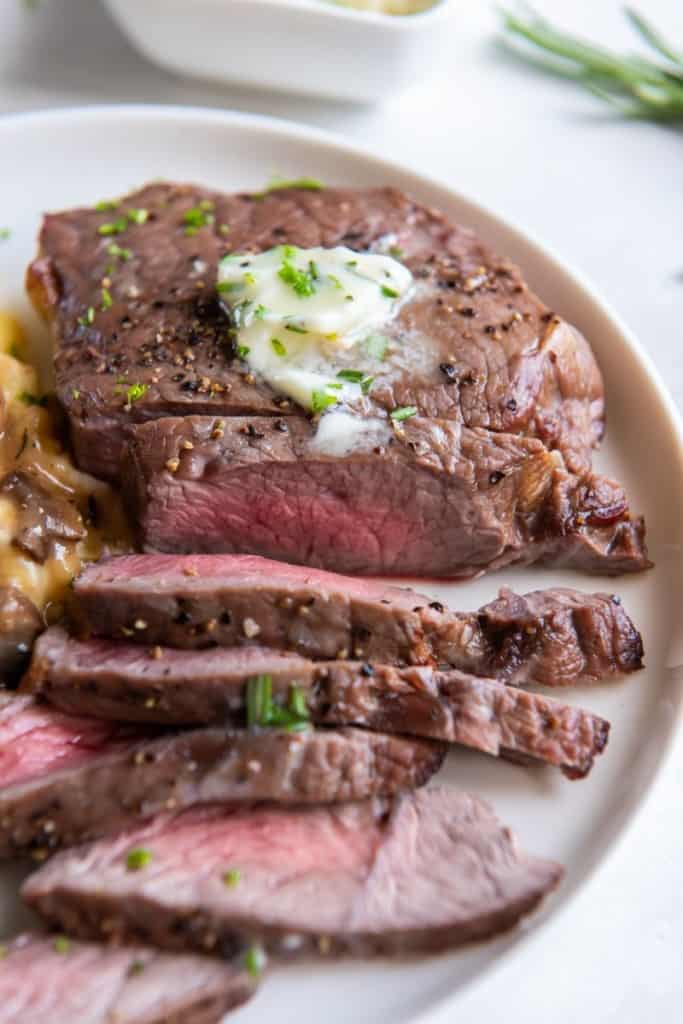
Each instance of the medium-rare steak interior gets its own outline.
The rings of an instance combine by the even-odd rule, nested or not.
[[[97,635],[180,648],[265,646],[315,659],[352,658],[391,664],[435,664],[451,666],[473,674],[551,686],[595,681],[642,668],[642,639],[617,596],[558,588],[518,595],[504,588],[497,599],[473,612],[457,612],[414,590],[249,556],[198,556],[130,555],[89,564],[74,582],[69,611],[74,627],[82,635]],[[275,670],[254,668],[254,673]]]
[[[66,711],[120,721],[169,724],[245,724],[254,690],[262,689],[278,708],[288,708],[294,690],[300,710],[321,726],[355,725],[382,732],[404,734],[466,745],[496,756],[507,755],[541,760],[560,767],[572,778],[585,776],[607,743],[609,723],[584,710],[489,679],[422,666],[401,669],[364,662],[313,662],[259,648],[194,650],[156,649],[152,658],[147,648],[120,641],[72,639],[60,627],[52,627],[39,639],[25,687]],[[263,736],[235,743],[237,753],[220,770],[223,800],[233,792],[226,767],[248,764],[263,746],[264,771],[245,791],[245,797],[284,800],[318,792],[360,798],[373,792],[392,791],[400,784],[418,785],[440,765],[441,753],[426,746],[390,745],[390,737],[351,731],[336,735],[316,733],[317,739],[282,741],[286,751],[278,764],[277,749]],[[319,783],[295,784],[291,794],[267,788],[285,767],[298,783],[292,764],[298,746],[307,752],[306,766],[313,763],[312,747],[321,776]],[[210,781],[217,772],[210,742],[200,730],[184,743],[209,748],[204,754]],[[158,745],[183,769],[182,738]],[[190,778],[190,790],[196,798],[199,780]],[[397,761],[395,775],[387,770],[393,757]],[[267,714],[254,723],[267,725]],[[373,769],[361,770],[368,759]]]
[[[442,765],[445,748],[437,743],[353,729],[291,731],[270,729],[262,732],[214,727],[161,733],[152,729],[125,729],[109,723],[68,716],[22,697],[7,701],[0,712],[0,858],[28,853],[39,862],[59,848],[129,828],[137,821],[164,812],[213,803],[245,805],[260,801],[283,803],[332,803],[388,795],[424,784]]]
[[[513,562],[539,561],[610,574],[647,568],[642,521],[632,517],[622,488],[590,471],[591,451],[604,430],[602,379],[587,342],[530,293],[515,267],[491,253],[474,235],[394,190],[286,189],[258,195],[219,195],[196,187],[158,184],[132,194],[109,209],[74,210],[45,218],[40,255],[29,270],[29,290],[53,328],[58,395],[70,418],[74,450],[81,465],[103,476],[117,476],[128,429],[135,426],[131,457],[124,460],[129,501],[146,547],[166,551],[245,551],[364,574],[470,575]],[[396,274],[372,294],[388,297],[394,312],[378,333],[357,341],[345,364],[322,390],[301,394],[252,371],[250,347],[238,341],[243,326],[274,315],[267,305],[241,296],[258,286],[257,255],[270,252],[283,261],[273,280],[290,284],[293,307],[326,288],[336,298],[358,299],[336,275],[321,271],[313,258],[304,270],[296,264],[297,253],[368,254],[409,275],[414,287],[397,286]],[[284,314],[279,323],[295,347],[313,329]],[[243,280],[217,279],[218,263],[229,252]],[[344,273],[355,274],[361,292],[373,280],[345,258]],[[277,358],[291,358],[281,337],[271,337]],[[320,336],[344,350],[335,331]],[[311,424],[304,409],[323,414]]]
[[[246,942],[262,942],[268,950],[286,956],[306,955],[311,952],[369,954],[437,951],[494,935],[511,927],[557,885],[563,872],[557,864],[521,853],[511,834],[479,799],[451,789],[439,788],[398,796],[392,800],[352,804],[344,807],[291,810],[264,807],[249,813],[199,812],[159,821],[134,832],[57,855],[24,883],[23,896],[43,917],[76,935],[99,937],[105,920],[109,936],[124,936],[174,950],[199,949],[230,955]],[[236,884],[225,884],[228,871],[240,871]]]
[[[4,946],[0,962],[0,1024],[221,1024],[224,1014],[248,1000],[256,988],[256,978],[237,961],[233,964],[204,956],[171,954],[140,946],[115,947],[74,941],[63,935],[23,933]]]

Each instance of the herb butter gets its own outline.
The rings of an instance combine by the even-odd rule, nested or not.
[[[233,322],[237,355],[274,388],[313,413],[320,413],[332,406],[350,403],[369,393],[373,383],[373,366],[377,364],[378,330],[392,321],[411,290],[413,280],[409,269],[388,254],[358,253],[346,247],[304,249],[291,246],[279,246],[260,254],[230,254],[220,262],[217,288]]]

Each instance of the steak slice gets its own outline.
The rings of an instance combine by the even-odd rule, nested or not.
[[[385,411],[412,404],[424,415],[487,430],[537,437],[562,453],[570,469],[588,469],[592,449],[603,433],[603,380],[586,340],[532,295],[515,266],[494,254],[471,233],[392,188],[300,190],[287,189],[255,195],[222,195],[196,186],[155,183],[123,198],[114,209],[78,209],[46,216],[41,233],[39,256],[28,270],[28,289],[37,308],[48,319],[53,335],[58,396],[69,417],[78,465],[99,476],[117,476],[126,425],[168,415],[277,416],[300,418],[301,412],[246,372],[228,340],[228,323],[215,298],[217,263],[227,251],[263,251],[284,243],[306,247],[340,245],[398,254],[420,283],[389,331],[400,349],[404,337],[419,337],[419,361],[398,371],[392,352],[380,366],[364,409]],[[201,203],[211,212],[199,218],[205,224],[188,228],[187,211],[199,212]],[[127,397],[130,385],[137,385],[134,402]],[[102,278],[109,280],[105,301]]]
[[[642,667],[642,639],[616,596],[556,588],[520,596],[503,588],[497,600],[473,612],[454,612],[415,590],[249,556],[127,555],[89,564],[75,581],[69,613],[80,634],[108,636],[189,649],[215,646],[263,646],[296,653],[315,660],[347,656],[391,664],[446,664],[474,674],[555,686],[597,680]]]
[[[170,1024],[221,1024],[224,1014],[248,1000],[255,990],[255,980],[245,968],[203,956],[162,953],[147,947],[131,946],[119,948],[36,933],[24,933],[4,946],[0,967],[0,1024]]]
[[[375,438],[343,455],[324,454],[315,444],[315,426],[304,419],[190,417],[160,419],[135,427],[124,468],[124,492],[144,549],[163,552],[252,553],[291,562],[363,575],[470,576],[509,564],[539,562],[611,575],[648,568],[642,519],[632,519],[620,485],[590,473],[579,476],[568,473],[560,457],[536,439],[463,427],[459,422],[413,417],[392,428],[387,444],[377,447]]]
[[[228,956],[246,942],[259,941],[270,951],[286,955],[348,953],[359,955],[435,951],[489,937],[510,928],[558,884],[563,870],[555,863],[521,854],[509,830],[501,826],[487,805],[471,795],[440,787],[344,807],[289,810],[264,807],[250,812],[204,811],[156,821],[132,833],[59,854],[28,879],[21,890],[25,900],[50,922],[80,936],[120,935],[174,950],[209,949]],[[238,884],[225,884],[226,871],[240,871]],[[146,866],[132,871],[129,864],[139,862],[143,850]]]
[[[154,658],[141,646],[106,640],[77,641],[55,626],[40,637],[25,686],[63,709],[120,720],[174,724],[244,722],[246,685],[251,677],[268,675],[277,701],[285,704],[292,684],[300,687],[312,720],[325,725],[355,725],[458,743],[495,755],[508,754],[538,759],[561,767],[571,777],[585,776],[608,740],[609,723],[589,712],[491,680],[467,675],[455,670],[439,671],[426,666],[400,669],[357,662],[312,662],[257,648],[186,651],[159,647]],[[429,764],[430,749],[421,752]]]
[[[7,766],[4,747],[0,777],[0,857],[29,852],[38,862],[57,849],[133,826],[137,818],[149,818],[164,811],[214,803],[244,804],[262,800],[289,803],[322,803],[364,799],[422,785],[441,767],[445,747],[429,740],[413,740],[352,729],[310,731],[297,734],[272,730],[262,733],[213,727],[163,735],[140,730],[126,742],[105,739],[90,743],[86,754],[74,762],[69,759],[68,741],[82,741],[78,719],[70,719],[48,707],[40,707],[20,698],[23,708],[13,714],[15,731],[17,718],[31,720],[15,746],[14,764]],[[40,745],[58,733],[60,737],[41,755]],[[106,723],[94,722],[91,731],[111,729]],[[0,735],[8,731],[0,720]],[[60,759],[60,746],[67,754]]]

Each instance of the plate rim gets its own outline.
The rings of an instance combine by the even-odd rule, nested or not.
[[[79,105],[11,112],[0,115],[0,138],[6,129],[29,124],[127,119],[172,122],[202,120],[213,128],[235,128],[321,146],[329,152],[343,152],[372,165],[389,176],[398,172],[417,187],[442,194],[468,208],[472,214],[472,225],[477,230],[477,221],[491,223],[508,234],[519,245],[533,251],[536,258],[545,262],[553,273],[567,279],[594,312],[608,321],[636,362],[638,372],[646,376],[653,388],[677,453],[679,474],[683,480],[683,415],[665,385],[662,375],[640,340],[615,309],[572,263],[561,258],[553,247],[547,245],[513,219],[501,215],[477,199],[434,176],[416,169],[400,160],[385,157],[370,146],[347,140],[341,134],[287,118],[195,105],[169,104],[104,103]],[[661,749],[647,779],[645,788],[615,827],[614,832],[603,844],[597,856],[591,856],[580,878],[564,885],[565,898],[559,902],[554,894],[547,899],[548,909],[529,930],[518,931],[514,940],[471,977],[463,981],[455,992],[435,995],[426,1009],[418,1010],[410,1024],[426,1024],[465,993],[469,993],[536,941],[550,922],[565,914],[578,893],[591,883],[631,835],[640,816],[652,798],[656,783],[671,763],[683,730],[683,691],[665,733],[660,734]]]

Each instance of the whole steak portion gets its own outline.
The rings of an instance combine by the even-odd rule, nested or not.
[[[414,404],[422,416],[495,432],[540,439],[550,450],[559,449],[569,470],[587,470],[591,451],[603,432],[603,384],[590,348],[578,332],[559,319],[531,293],[514,265],[494,254],[471,233],[392,188],[353,190],[331,188],[318,191],[287,189],[256,195],[224,195],[190,185],[152,184],[108,208],[78,209],[45,217],[38,257],[29,269],[27,285],[37,307],[49,320],[54,338],[58,395],[69,416],[78,464],[99,476],[117,476],[126,426],[168,415],[301,416],[301,412],[247,372],[228,343],[228,323],[215,300],[217,263],[226,252],[262,251],[284,243],[302,247],[346,245],[354,249],[397,253],[420,283],[390,331],[405,345],[419,346],[419,359],[409,373],[380,372],[363,409],[367,412]],[[127,392],[135,384],[134,401]]]
[[[264,807],[248,813],[196,812],[157,822],[132,833],[57,855],[27,881],[22,890],[25,900],[48,920],[80,936],[98,936],[106,919],[108,934],[146,941],[171,950],[212,949],[227,956],[247,942],[261,940],[269,951],[292,956],[313,952],[367,954],[440,950],[507,931],[557,885],[563,872],[557,864],[521,853],[512,835],[476,797],[440,787],[379,801],[329,808],[286,810]],[[129,867],[131,851],[144,851],[145,868],[131,872]],[[229,869],[240,869],[239,883],[226,886],[224,876]]]
[[[255,980],[244,967],[203,956],[170,954],[139,946],[117,947],[72,941],[63,936],[25,933],[4,946],[0,966],[0,1024],[220,1024],[225,1014],[250,998],[256,987]]]
[[[77,640],[55,626],[40,636],[24,686],[64,711],[135,723],[244,725],[248,680],[268,675],[277,704],[285,705],[295,684],[313,722],[322,725],[354,725],[382,731],[378,734],[349,730],[317,733],[312,737],[282,744],[281,761],[244,787],[245,799],[260,792],[263,799],[296,799],[296,793],[337,793],[336,799],[392,791],[400,785],[417,785],[439,766],[442,752],[424,743],[392,742],[383,732],[411,735],[462,744],[490,754],[536,759],[559,766],[572,778],[586,775],[607,743],[609,723],[588,711],[489,679],[426,667],[395,668],[358,662],[313,662],[261,648],[190,650],[157,647],[152,659],[147,648],[124,642],[99,639]],[[258,754],[258,744],[273,746],[272,761],[278,756],[277,742],[269,732],[252,740],[243,736],[222,762],[199,729],[196,742],[210,750],[201,757],[208,775],[223,778],[223,799],[228,799],[234,774]],[[276,781],[285,770],[297,785],[284,795]],[[315,771],[299,780],[294,767],[303,760],[304,766],[318,765],[319,783]],[[173,742],[164,769],[173,781],[172,750],[183,747],[182,741]],[[183,757],[177,756],[179,776],[183,771]]]
[[[559,452],[551,452],[537,439],[465,427],[456,421],[415,417],[394,428],[390,445],[357,449],[340,458],[317,450],[314,427],[305,419],[187,417],[160,419],[135,427],[128,457],[124,463],[125,491],[145,550],[168,552],[249,552],[280,560],[362,575],[465,577],[510,564],[546,563],[611,575],[648,568],[642,519],[631,519],[625,494],[616,482],[589,473],[578,477],[567,472]]]
[[[642,668],[643,647],[640,635],[616,595],[555,588],[518,595],[504,587],[496,600],[472,612],[455,611],[408,587],[401,587],[246,555],[125,555],[87,565],[74,582],[69,614],[78,633],[186,649],[213,647],[267,647],[313,659],[351,658],[388,664],[445,664],[479,676],[494,676],[504,681],[560,686],[603,679]]]

